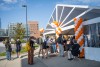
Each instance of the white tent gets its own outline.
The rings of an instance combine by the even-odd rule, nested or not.
[[[74,34],[73,27],[74,29],[74,25],[73,18],[77,17],[76,18],[82,17],[84,20],[84,25],[92,24],[93,23],[97,23],[92,21],[95,21],[99,22],[100,20],[100,7],[95,7],[91,6],[93,7],[89,6],[75,5],[71,5],[57,4],[53,11],[53,13],[52,13],[49,21],[46,27],[46,29],[44,33],[45,36],[47,34],[51,34],[55,33],[55,29],[51,26],[51,24],[53,21],[62,22],[60,26],[62,29],[62,33],[65,34]],[[90,23],[87,21],[91,21]]]
[[[76,18],[74,17],[79,18],[79,17],[83,18],[83,25],[89,25],[94,24],[98,26],[98,29],[97,26],[95,30],[100,30],[100,7],[87,6],[77,5],[71,5],[57,4],[52,13],[49,21],[46,27],[46,29],[44,33],[44,35],[50,34],[54,34],[55,32],[55,28],[52,27],[51,24],[53,21],[61,22],[60,28],[61,26],[62,30],[62,34],[74,34],[74,23],[73,18]],[[98,48],[92,47],[94,48],[90,47],[86,47],[85,50],[85,58],[88,59],[99,61],[100,61],[100,56],[99,58],[100,54],[100,48]],[[99,42],[100,42],[100,38],[98,37],[99,38]],[[93,32],[91,33],[95,33],[97,32]],[[99,31],[99,35],[100,37],[100,33]],[[99,26],[98,24],[99,22]]]

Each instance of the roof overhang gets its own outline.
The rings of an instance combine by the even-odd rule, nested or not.
[[[56,32],[54,30],[56,29],[52,27],[51,24],[53,21],[61,22],[60,28],[61,27],[62,28],[62,32],[65,32],[63,31],[68,30],[74,28],[74,23],[73,18],[76,18],[74,17],[79,18],[79,17],[83,18],[83,20],[84,22],[92,19],[100,17],[100,7],[87,6],[81,5],[69,5],[61,4],[57,4],[54,9],[52,13],[50,18],[46,27],[46,29],[44,33],[45,34],[51,34]]]

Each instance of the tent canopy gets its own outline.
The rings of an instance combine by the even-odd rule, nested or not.
[[[53,21],[56,21],[60,23],[61,22],[60,28],[61,27],[63,29],[62,34],[74,34],[73,30],[74,26],[74,23],[73,18],[76,18],[74,17],[79,18],[79,17],[83,18],[83,22],[84,21],[90,20],[94,18],[100,17],[100,7],[95,7],[91,6],[93,7],[89,6],[75,5],[71,5],[57,4],[53,11],[53,13],[52,13],[49,21],[46,27],[46,29],[44,33],[45,34],[51,34],[51,32],[54,33],[56,32],[54,30],[56,29],[52,27],[51,24]],[[73,27],[67,28],[68,26],[72,26],[73,24]]]

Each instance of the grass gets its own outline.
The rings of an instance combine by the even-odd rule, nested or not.
[[[6,54],[6,52],[2,52],[4,53],[0,53],[0,56],[5,56]]]
[[[25,45],[24,48],[23,46],[20,53],[24,53],[28,51],[25,49]],[[2,52],[4,53],[0,53],[0,56],[6,56],[6,52]],[[36,49],[40,46],[37,44],[33,45],[35,46],[35,50]],[[16,52],[14,49],[12,52],[12,55],[17,53]]]

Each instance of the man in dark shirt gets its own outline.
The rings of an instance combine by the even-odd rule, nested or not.
[[[71,51],[73,56],[75,57],[73,58],[78,58],[78,57],[80,53],[80,49],[79,51],[80,46],[74,38],[73,42],[74,44],[72,46],[72,51]]]
[[[59,46],[59,55],[63,57],[64,57],[64,53],[63,42],[62,34],[60,34],[57,40],[57,42]]]
[[[34,57],[34,49],[35,49],[34,45],[35,41],[34,43],[35,39],[35,37],[30,37],[29,39],[29,43],[31,48],[28,52],[28,64],[32,65],[33,63],[34,65],[34,59],[33,61]]]
[[[20,54],[21,48],[22,44],[21,46],[21,42],[18,38],[16,42],[16,49],[18,59],[20,55],[21,58]]]

